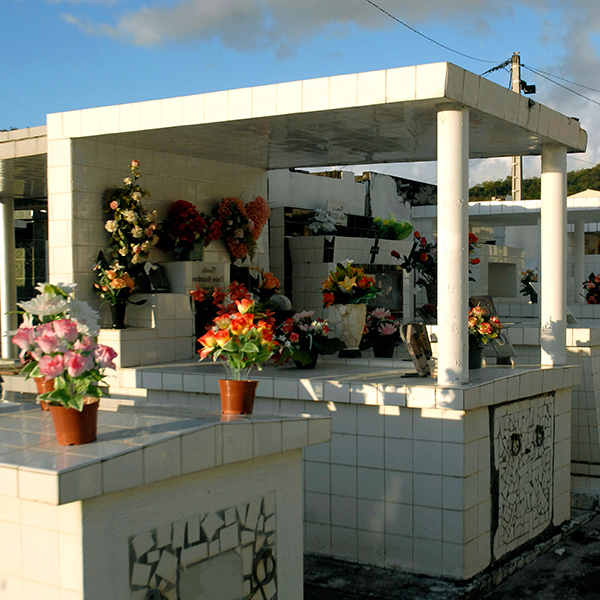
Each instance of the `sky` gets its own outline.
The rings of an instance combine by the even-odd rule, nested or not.
[[[519,52],[522,64],[549,75],[560,86],[523,67],[521,78],[538,87],[533,99],[569,116],[578,117],[589,135],[587,153],[568,155],[568,170],[586,169],[600,162],[600,21],[597,0],[313,0],[0,0],[0,65],[2,72],[0,99],[0,129],[21,128],[44,125],[48,113],[149,100],[320,77],[447,61],[480,75]],[[510,159],[471,160],[469,185],[510,175]],[[375,165],[373,170],[436,183],[435,162],[403,165]],[[524,159],[524,177],[540,176],[539,158]],[[511,84],[507,68],[488,74],[489,79],[507,88]]]

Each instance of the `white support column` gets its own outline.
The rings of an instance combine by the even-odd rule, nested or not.
[[[437,213],[438,239],[438,383],[446,385],[460,385],[468,382],[468,169],[469,147],[469,112],[467,108],[455,105],[438,111],[437,119],[438,199]]]
[[[542,148],[541,172],[541,364],[546,365],[566,365],[566,338],[567,240],[566,164],[566,147],[545,145]]]
[[[2,236],[0,243],[0,309],[1,355],[3,359],[15,358],[17,354],[16,349],[11,342],[9,332],[17,328],[17,315],[13,311],[17,310],[16,301],[15,245],[14,226],[13,185],[12,166],[10,160],[0,160],[0,229]]]
[[[586,279],[585,264],[585,235],[584,228],[585,224],[584,220],[577,220],[574,224],[574,230],[573,251],[574,255],[573,268],[573,277],[575,302],[580,303],[585,303],[585,298],[583,295],[583,283]]]

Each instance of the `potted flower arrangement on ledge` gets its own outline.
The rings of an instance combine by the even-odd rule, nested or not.
[[[78,300],[73,296],[78,285],[60,283],[56,284],[40,283],[34,288],[40,293],[30,300],[18,303],[23,321],[12,340],[21,350],[19,357],[22,364],[26,366],[32,362],[36,362],[34,356],[27,350],[31,337],[31,332],[36,326],[49,323],[56,320],[68,318],[77,321],[79,330],[91,336],[96,337],[99,331],[99,314],[86,303]],[[34,377],[39,395],[52,390],[54,386],[53,379],[40,376],[32,376],[30,369],[23,369],[22,373],[26,375],[26,379]],[[44,410],[46,405],[42,403]]]
[[[367,315],[365,329],[360,345],[361,349],[365,349],[372,348],[375,357],[382,358],[392,358],[394,353],[395,347],[401,343],[401,337],[399,323],[389,310],[382,308],[376,308],[369,311]]]
[[[255,303],[248,299],[235,301],[237,312],[223,314],[215,318],[213,327],[197,340],[203,348],[199,350],[200,360],[210,357],[215,361],[221,360],[230,379],[219,381],[223,414],[252,414],[257,381],[247,380],[253,365],[260,371],[263,365],[276,351],[278,344],[274,337],[272,324],[254,311]]]
[[[277,364],[282,364],[292,359],[298,369],[312,369],[316,367],[319,355],[331,355],[343,349],[345,345],[338,337],[329,337],[330,330],[327,321],[321,318],[314,318],[314,311],[303,311],[286,320],[280,327],[281,333],[276,338],[280,345],[280,349],[276,360]]]
[[[480,306],[476,306],[470,309],[468,319],[469,343],[469,369],[476,369],[481,368],[483,360],[483,353],[484,345],[499,336],[502,326],[498,318],[494,316],[486,309]]]
[[[75,285],[47,284],[36,286],[42,293],[32,300],[19,305],[26,311],[24,321],[11,340],[21,349],[20,357],[24,366],[21,372],[27,377],[41,378],[53,384],[37,397],[47,404],[53,416],[58,444],[65,445],[89,443],[96,439],[96,420],[99,398],[107,392],[98,384],[104,379],[103,370],[107,368],[115,369],[114,359],[118,354],[111,348],[97,343],[97,314],[85,303],[77,301],[67,293],[74,291]]]
[[[103,369],[108,368],[115,369],[114,359],[118,354],[111,348],[97,343],[93,337],[79,331],[77,321],[67,318],[36,326],[28,331],[22,330],[18,333],[19,339],[12,338],[14,343],[23,344],[28,335],[26,350],[33,359],[22,370],[27,376],[51,378],[54,383],[54,389],[39,396],[40,400],[47,402],[54,421],[58,444],[63,445],[77,445],[91,442],[96,439],[96,422],[99,399],[108,393],[98,384],[104,379]]]
[[[592,272],[588,277],[587,281],[583,282],[583,285],[585,292],[584,296],[588,304],[600,304],[600,275],[597,275]]]
[[[365,274],[363,269],[354,267],[352,261],[346,260],[337,265],[322,285],[323,297],[323,303],[326,308],[332,306],[339,320],[342,324],[339,334],[340,339],[346,344],[346,349],[340,351],[339,358],[353,358],[361,356],[359,347],[366,320],[366,302],[379,294],[382,290],[376,286],[373,278]]]
[[[135,285],[124,266],[120,264],[116,261],[108,265],[102,253],[99,252],[98,261],[94,268],[99,280],[94,285],[95,290],[104,302],[108,303],[110,307],[113,324],[113,329],[126,329],[125,318],[126,308]],[[141,304],[145,302],[144,300],[133,304]]]
[[[166,220],[161,223],[157,230],[158,239],[157,248],[165,252],[173,251],[176,260],[184,261],[189,260],[202,260],[203,248],[210,243],[208,236],[210,223],[205,214],[199,212],[193,204],[184,200],[178,200],[169,207]]]

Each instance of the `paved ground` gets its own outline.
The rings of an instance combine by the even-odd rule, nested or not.
[[[376,598],[388,600],[594,600],[600,600],[600,515],[595,509],[597,505],[596,499],[593,509],[573,510],[571,522],[548,538],[539,542],[509,562],[466,583],[408,574],[380,568],[360,566],[314,556],[305,557],[305,600],[372,600]]]

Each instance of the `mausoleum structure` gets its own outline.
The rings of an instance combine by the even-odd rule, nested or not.
[[[164,213],[168,202],[184,198],[206,211],[223,197],[238,196],[245,202],[260,194],[268,199],[267,174],[269,170],[348,164],[437,161],[438,313],[437,356],[432,377],[417,378],[411,363],[395,360],[327,360],[310,375],[285,367],[268,366],[259,376],[257,412],[331,417],[331,442],[316,445],[304,452],[305,550],[344,559],[467,580],[546,530],[569,519],[571,387],[580,383],[581,368],[568,365],[566,277],[566,153],[585,151],[588,136],[577,121],[447,62],[47,115],[50,280],[78,282],[82,299],[91,299],[94,257],[106,243],[101,200],[104,190],[120,181],[132,157],[140,161],[144,187],[151,190],[150,208]],[[468,367],[468,159],[539,154],[542,162],[540,351],[528,365],[489,366],[473,375]],[[116,401],[136,405],[164,405],[214,410],[217,406],[220,365],[195,363],[187,293],[155,294],[132,318],[135,326],[121,331],[101,330],[102,341],[118,348],[122,367],[112,382]],[[195,277],[219,277],[219,269],[230,262],[226,249],[210,246]],[[254,264],[268,267],[268,236],[263,233]],[[154,525],[127,534],[146,537]],[[198,509],[186,519],[206,512]]]

